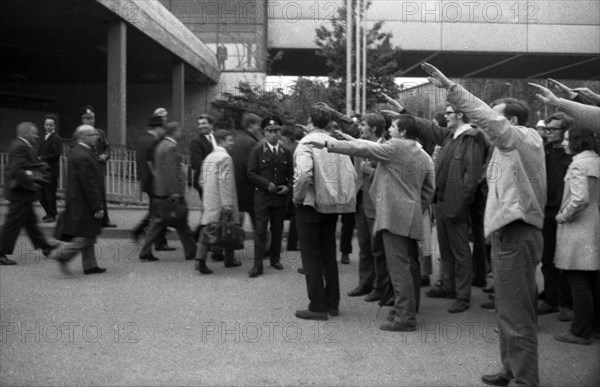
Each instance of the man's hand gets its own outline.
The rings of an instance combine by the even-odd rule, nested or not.
[[[316,139],[305,142],[304,144],[314,147],[318,149],[323,149],[325,146],[325,140]]]
[[[427,73],[429,74],[428,80],[437,87],[440,88],[446,89],[450,88],[453,84],[441,71],[432,65],[426,62],[421,64],[421,68]]]
[[[180,202],[182,198],[182,196],[176,193],[174,193],[169,196],[168,200],[174,202]]]
[[[104,210],[100,210],[94,213],[94,218],[97,219],[102,219],[104,216]]]
[[[548,77],[548,81],[552,82],[556,88],[557,87],[559,89],[568,96],[569,99],[574,99],[577,95],[577,93],[573,90],[567,86],[553,79],[549,78]]]
[[[108,154],[104,153],[100,154],[98,156],[99,161],[103,162],[108,160],[109,157]]]
[[[386,94],[382,92],[380,94],[385,98],[387,102],[400,111],[404,110],[404,107],[397,101],[392,98]]]
[[[577,94],[584,103],[591,105],[596,105],[600,104],[600,95],[595,93],[588,88],[586,87],[582,87],[580,88],[576,88],[572,90],[577,93]]]
[[[231,216],[233,213],[233,206],[229,205],[224,205],[221,210],[221,214],[225,216]]]
[[[287,195],[290,191],[288,187],[289,186],[284,185],[280,185],[278,188],[277,194],[280,195]]]
[[[537,89],[538,93],[536,95],[537,99],[544,103],[554,107],[557,107],[560,103],[559,98],[555,95],[547,88],[538,84],[534,83],[529,83],[529,85]]]
[[[278,189],[276,185],[274,183],[270,182],[267,189],[269,193],[274,194],[276,193]]]
[[[339,130],[334,130],[334,132],[333,137],[334,137],[338,140],[354,141],[355,139],[355,138],[347,134],[346,134]]]

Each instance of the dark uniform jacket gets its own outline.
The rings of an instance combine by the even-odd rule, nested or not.
[[[160,139],[147,131],[138,139],[138,147],[136,155],[136,159],[138,174],[140,182],[141,190],[151,196],[153,191],[153,175],[148,165],[149,160],[152,164],[154,160],[154,151]]]
[[[35,149],[21,138],[16,138],[11,143],[9,150],[9,157],[6,180],[5,196],[7,200],[15,202],[33,202],[38,200],[38,194],[40,186],[35,183],[34,178],[34,174],[39,171],[33,168],[40,165]]]
[[[75,144],[70,151],[68,162],[68,170],[66,196],[66,208],[63,233],[69,235],[91,238],[100,234],[102,219],[98,219],[94,218],[94,213],[103,209],[103,173],[93,150],[88,148],[81,144]]]
[[[288,195],[269,194],[268,187],[271,182],[277,186],[286,185],[289,189],[289,194],[291,194],[293,185],[293,154],[279,143],[277,156],[270,150],[269,146],[266,142],[255,147],[252,151],[247,170],[248,178],[255,187],[255,192],[254,196],[255,208],[260,206],[277,207],[286,207],[288,202]]]
[[[51,176],[55,178],[59,176],[60,170],[60,157],[62,153],[63,149],[63,143],[61,138],[55,131],[46,139],[42,139],[40,145],[38,149],[38,153],[39,159],[46,162],[50,166],[51,170]]]
[[[251,153],[258,143],[258,139],[252,134],[246,130],[241,130],[236,133],[233,147],[229,154],[233,160],[237,193],[239,211],[244,212],[254,212],[254,195],[255,187],[250,180],[246,172],[247,170]]]

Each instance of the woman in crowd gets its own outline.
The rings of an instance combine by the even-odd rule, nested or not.
[[[594,149],[594,139],[592,131],[579,127],[573,127],[564,134],[563,146],[567,154],[574,155],[566,174],[561,208],[556,218],[558,223],[557,236],[557,246],[554,260],[556,267],[565,271],[571,286],[574,306],[574,318],[569,331],[555,336],[556,340],[570,343],[588,345],[592,342],[591,337],[600,337],[600,213],[599,209],[600,187],[600,158]]]

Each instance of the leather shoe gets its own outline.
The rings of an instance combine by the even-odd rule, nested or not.
[[[328,320],[328,313],[326,312],[316,312],[308,310],[300,310],[295,312],[295,315],[297,318],[309,320]]]
[[[552,306],[545,303],[543,303],[539,305],[537,309],[537,315],[544,315],[554,313],[560,312],[559,311],[558,307]]]
[[[485,293],[490,293],[488,294],[494,293],[494,286],[492,285],[490,285],[486,287],[481,290]]]
[[[227,262],[223,265],[227,268],[230,268],[237,267],[242,265],[242,262],[235,260],[231,262]]]
[[[158,258],[152,255],[146,255],[144,256],[140,256],[139,259],[143,261],[148,261],[148,262],[160,260]]]
[[[495,309],[495,303],[492,299],[492,301],[482,303],[481,306],[482,308],[487,309]]]
[[[454,292],[448,292],[439,287],[435,287],[426,292],[427,296],[431,298],[450,298],[448,299],[456,298],[456,293]]]
[[[378,301],[381,299],[382,295],[381,291],[378,289],[373,289],[365,298],[364,300],[367,302],[373,302]]]
[[[304,275],[306,274],[305,269],[304,271],[303,267],[301,267],[297,269],[298,273]]]
[[[102,228],[117,228],[117,225],[109,222],[102,224]]]
[[[258,276],[263,274],[263,270],[261,269],[256,268],[252,268],[250,272],[249,271],[249,276],[250,278],[254,278]]]
[[[166,244],[158,246],[155,246],[154,250],[157,251],[173,251],[177,249],[174,247],[172,247]]]
[[[469,305],[463,302],[456,300],[450,307],[448,310],[449,313],[460,313],[466,311],[469,307]]]
[[[95,267],[94,268],[86,270],[84,270],[84,274],[86,275],[95,274],[100,274],[106,272],[106,270],[105,268]]]
[[[48,217],[43,218],[43,223],[52,223],[56,221],[55,217],[50,216]]]
[[[283,270],[283,267],[281,263],[280,262],[276,262],[276,263],[271,264],[271,268],[272,267],[278,270]]]
[[[347,293],[348,296],[353,297],[362,296],[370,293],[372,289],[365,287],[359,285],[358,287]]]
[[[211,257],[212,261],[219,262],[224,261],[224,257],[223,253],[212,253]]]
[[[408,325],[396,322],[397,321],[393,321],[391,322],[386,323],[379,325],[379,329],[384,331],[405,332],[411,332],[416,330],[416,327],[413,325]]]
[[[196,260],[195,269],[196,270],[197,270],[202,274],[212,274],[213,272],[212,270],[208,268],[205,261],[203,260]]]
[[[487,375],[483,375],[481,379],[483,383],[490,385],[497,386],[508,386],[510,380],[506,378],[500,374],[491,374]]]
[[[17,262],[12,260],[8,258],[4,255],[1,255],[0,258],[0,265],[16,265],[17,263]]]
[[[350,263],[349,254],[342,254],[341,259],[341,263],[344,264],[348,264]]]
[[[565,322],[572,321],[574,317],[574,313],[573,310],[567,308],[561,307],[560,306],[559,319],[559,320]]]
[[[574,344],[585,345],[589,345],[593,342],[591,338],[587,338],[579,337],[574,335],[570,332],[567,332],[562,334],[558,334],[554,336],[554,339],[558,341],[563,342]]]
[[[49,244],[48,247],[42,249],[42,253],[47,259],[52,252],[54,250],[60,246],[57,244]]]
[[[328,308],[328,312],[329,316],[335,317],[339,316],[339,309],[335,308]]]

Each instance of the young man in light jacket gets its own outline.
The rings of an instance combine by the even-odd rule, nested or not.
[[[314,129],[300,141],[294,153],[295,169],[293,191],[293,200],[296,207],[296,219],[302,262],[306,277],[308,295],[310,302],[307,310],[300,310],[295,313],[297,318],[315,320],[328,320],[328,314],[336,317],[339,313],[340,291],[338,269],[335,255],[336,251],[335,231],[338,214],[354,212],[356,203],[355,172],[351,159],[347,156],[331,154],[308,145],[307,142],[329,139],[334,139],[326,129],[331,121],[331,114],[329,109],[323,106],[316,105],[311,109],[310,118]]]
[[[424,63],[421,68],[430,75],[429,79],[436,87],[446,89],[447,101],[470,117],[473,123],[486,133],[495,147],[488,166],[487,177],[489,189],[484,219],[485,236],[491,236],[496,309],[498,313],[499,338],[502,368],[499,373],[482,376],[482,382],[491,385],[522,385],[539,386],[537,324],[536,266],[541,260],[543,248],[542,231],[547,192],[544,144],[542,139],[535,129],[526,127],[529,110],[525,102],[512,99],[497,100],[489,106],[449,79],[434,66]]]

